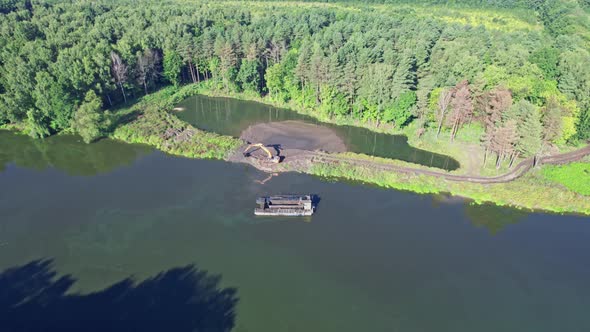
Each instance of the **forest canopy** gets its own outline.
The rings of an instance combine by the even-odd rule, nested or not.
[[[70,129],[81,131],[89,141],[99,135],[104,117],[99,106],[110,108],[152,91],[161,85],[206,82],[215,89],[264,95],[275,100],[288,101],[331,117],[348,117],[362,121],[401,127],[413,124],[425,130],[450,132],[451,141],[467,123],[479,123],[482,129],[482,145],[502,159],[539,154],[546,144],[561,144],[590,138],[590,30],[588,26],[587,1],[561,0],[506,0],[420,1],[386,0],[301,2],[271,1],[87,1],[0,0],[0,124],[21,123],[33,137],[43,137]]]

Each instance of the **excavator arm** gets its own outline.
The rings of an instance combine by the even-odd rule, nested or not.
[[[243,153],[245,157],[248,157],[252,155],[248,152],[251,150],[255,148],[259,148],[263,150],[267,155],[269,160],[273,162],[274,163],[279,163],[280,161],[280,157],[278,156],[273,156],[269,149],[263,144],[261,143],[257,143],[255,144],[251,144],[245,149]]]

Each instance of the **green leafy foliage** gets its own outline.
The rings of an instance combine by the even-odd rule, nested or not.
[[[84,101],[75,114],[73,128],[83,139],[87,143],[94,141],[103,136],[110,123],[109,114],[105,114],[101,109],[102,103],[94,91],[91,90],[87,93]]]
[[[396,126],[401,127],[405,125],[412,117],[412,108],[416,103],[417,98],[415,91],[410,91],[400,95],[391,106],[385,109],[383,120],[387,122],[392,121]]]
[[[590,196],[590,163],[573,163],[568,165],[552,166],[544,166],[542,172],[543,176],[547,179],[556,183],[563,185],[571,190],[583,195]]]
[[[164,51],[164,57],[163,61],[164,75],[167,80],[175,86],[177,86],[181,83],[180,76],[183,63],[181,58],[177,51]]]
[[[440,122],[455,135],[466,123],[486,121],[481,116],[488,106],[482,97],[488,92],[501,87],[509,90],[515,103],[525,100],[540,108],[546,107],[549,99],[555,97],[562,104],[575,103],[577,111],[561,112],[564,132],[574,132],[578,139],[590,138],[590,56],[587,51],[590,31],[585,23],[579,1],[499,0],[489,1],[387,0],[310,2],[305,4],[282,1],[217,2],[198,0],[189,2],[173,0],[162,3],[150,1],[51,1],[47,2],[3,0],[0,5],[0,123],[24,123],[34,137],[43,137],[68,129],[88,90],[95,91],[106,107],[115,106],[167,84],[177,85],[208,81],[209,86],[227,92],[244,91],[253,95],[268,94],[272,100],[282,103],[295,103],[304,110],[318,115],[374,124],[388,123],[400,128],[417,121],[420,128],[437,128]],[[447,114],[437,115],[439,91],[454,89],[468,81],[468,95],[458,98],[474,105],[457,112],[450,107]],[[552,138],[552,142],[563,142],[571,139]]]
[[[552,80],[557,78],[558,72],[558,66],[559,58],[560,54],[558,49],[553,48],[545,47],[533,53],[530,57],[530,61],[538,66],[542,70],[545,75],[545,78]]]
[[[26,123],[26,127],[29,135],[34,138],[42,138],[46,137],[50,135],[49,120],[40,110],[34,109],[29,109],[26,114],[27,116]]]
[[[239,84],[242,90],[247,91],[258,93],[262,93],[262,88],[261,65],[258,60],[244,60],[241,65],[239,71],[237,75],[236,80]]]

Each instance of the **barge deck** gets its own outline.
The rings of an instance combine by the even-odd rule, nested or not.
[[[257,206],[254,211],[254,214],[260,216],[309,216],[313,215],[315,209],[311,195],[280,195],[274,196],[260,197],[256,199]]]

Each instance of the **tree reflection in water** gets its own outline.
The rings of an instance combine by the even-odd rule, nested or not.
[[[223,288],[219,287],[221,276],[211,275],[192,266],[173,268],[140,282],[128,278],[120,281],[102,290],[88,294],[69,294],[68,291],[76,281],[71,275],[57,276],[57,272],[53,269],[51,260],[36,260],[25,265],[7,269],[0,274],[0,330],[13,332],[26,331],[172,331],[180,332],[187,331],[227,332],[233,328],[235,319],[235,307],[238,301],[236,288]]]

